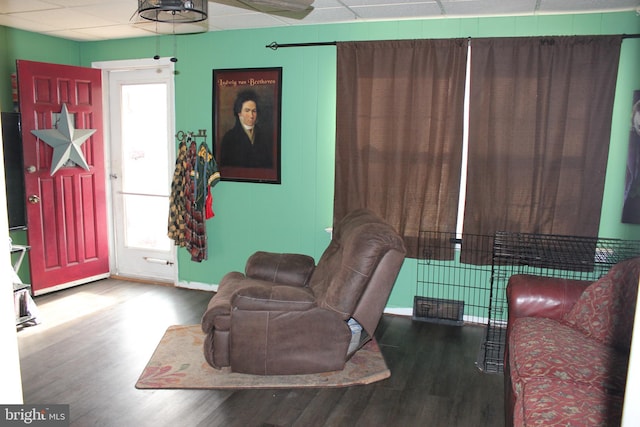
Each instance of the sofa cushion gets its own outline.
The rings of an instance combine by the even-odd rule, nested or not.
[[[532,379],[545,378],[583,383],[616,393],[622,393],[625,385],[628,354],[589,338],[575,329],[550,318],[518,318],[513,324],[509,340],[510,370],[515,394],[520,396],[522,385]]]
[[[532,379],[523,384],[522,390],[514,409],[514,426],[543,426],[547,427],[560,426],[619,426],[621,421],[623,398],[619,395],[612,395],[599,388],[579,383],[549,379]]]
[[[638,280],[640,276],[640,257],[616,264],[608,274],[588,287],[573,307],[563,318],[564,322],[591,337],[605,344],[628,350],[630,346],[638,288]]]

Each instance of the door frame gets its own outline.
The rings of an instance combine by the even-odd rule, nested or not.
[[[104,123],[109,123],[110,105],[110,72],[126,70],[126,71],[143,70],[161,67],[167,67],[173,76],[175,69],[175,64],[167,57],[158,59],[140,59],[105,61],[92,62],[91,66],[102,70],[103,98],[103,107]],[[107,215],[109,243],[109,266],[112,275],[118,275],[115,239],[114,211],[112,178],[111,149],[111,131],[110,126],[105,126],[104,133],[106,190],[108,195],[107,200]],[[173,251],[173,286],[178,283],[177,251]],[[169,97],[175,101],[175,81],[173,78],[168,87]],[[168,106],[170,116],[175,118],[175,102]],[[175,163],[176,153],[174,148],[169,154],[171,163]],[[172,134],[175,135],[175,120],[172,120],[169,125]]]

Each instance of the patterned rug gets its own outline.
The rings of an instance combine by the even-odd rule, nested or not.
[[[319,374],[263,376],[235,373],[230,372],[229,368],[217,370],[208,365],[204,359],[203,350],[204,335],[198,325],[169,326],[135,386],[139,389],[234,389],[257,388],[265,389],[317,387],[341,387],[368,384],[388,378],[390,374],[377,343],[373,340],[369,342],[348,361],[344,370]]]

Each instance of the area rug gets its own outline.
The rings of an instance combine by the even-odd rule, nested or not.
[[[344,370],[318,374],[267,376],[233,373],[227,368],[217,370],[208,365],[204,358],[203,349],[204,335],[199,325],[189,325],[185,326],[170,326],[165,333],[135,386],[139,389],[267,389],[300,388],[341,387],[370,384],[387,378],[391,375],[377,344],[374,340],[369,342],[348,361]]]

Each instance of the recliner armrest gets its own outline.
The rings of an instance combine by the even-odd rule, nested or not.
[[[251,256],[247,261],[245,269],[246,276],[254,279],[258,279],[285,285],[303,286],[307,285],[315,268],[315,262],[313,258],[309,256],[300,254],[287,254],[258,251]]]
[[[232,310],[259,311],[306,311],[316,306],[316,301],[314,296],[310,289],[296,286],[278,285],[273,285],[267,284],[261,285],[257,280],[255,286],[251,286],[240,289],[234,294],[231,300],[231,304]]]
[[[509,325],[516,319],[522,317],[545,317],[557,320],[561,320],[565,313],[569,312],[583,292],[592,282],[579,280],[555,278],[540,276],[519,274],[510,277],[506,290],[508,307]]]

